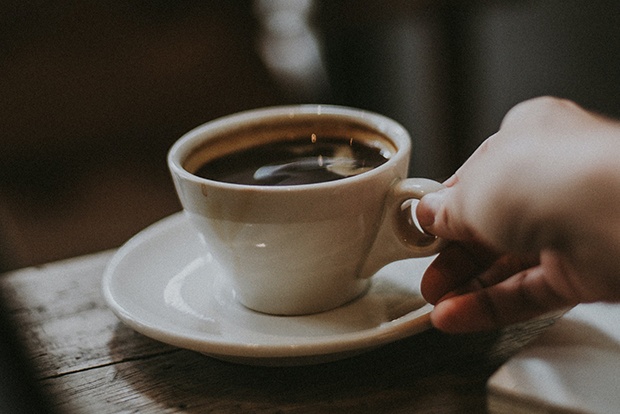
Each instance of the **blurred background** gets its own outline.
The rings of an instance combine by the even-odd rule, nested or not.
[[[586,107],[611,116],[620,116],[620,3],[615,0],[340,0],[170,1],[161,0],[93,1],[4,0],[0,5],[0,270],[19,268],[117,247],[144,227],[180,209],[164,160],[169,146],[187,130],[220,116],[255,107],[296,103],[333,103],[368,109],[393,117],[406,126],[414,139],[410,174],[438,179],[447,178],[487,136],[496,131],[505,112],[516,103],[531,97],[547,94],[569,98]]]

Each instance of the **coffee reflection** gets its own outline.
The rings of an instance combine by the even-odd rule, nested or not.
[[[234,152],[207,162],[197,169],[195,174],[201,177],[222,182],[250,185],[276,186],[310,184],[331,181],[356,175],[368,171],[381,165],[389,159],[391,152],[375,143],[370,144],[349,138],[332,136],[318,137],[313,134],[309,137],[302,137],[290,140],[280,140]]]

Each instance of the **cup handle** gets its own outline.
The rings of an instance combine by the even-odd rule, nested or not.
[[[414,221],[413,217],[415,212],[410,211],[413,205],[413,200],[419,200],[425,195],[431,192],[436,192],[446,187],[444,185],[433,180],[421,178],[411,178],[400,181],[393,187],[390,195],[391,201],[388,205],[387,214],[396,214],[391,220],[395,220],[394,229],[403,245],[410,249],[416,257],[429,256],[439,252],[445,245],[444,240],[440,238],[421,231],[417,224]]]
[[[371,276],[382,267],[391,262],[408,258],[431,256],[439,252],[446,246],[447,242],[443,239],[423,232],[414,221],[412,212],[413,200],[419,200],[425,195],[431,192],[435,192],[445,188],[442,184],[433,180],[422,178],[407,178],[398,182],[391,188],[385,203],[384,217],[375,240],[360,273],[360,277],[366,278]]]

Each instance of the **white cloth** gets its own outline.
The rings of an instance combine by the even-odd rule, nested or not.
[[[575,412],[598,413],[620,413],[620,304],[581,304],[569,311],[550,328],[501,367],[488,381],[489,397],[489,411],[494,412]]]

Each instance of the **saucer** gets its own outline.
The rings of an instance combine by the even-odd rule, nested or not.
[[[275,366],[316,364],[349,357],[424,331],[431,326],[429,315],[432,308],[420,295],[419,287],[421,276],[433,258],[409,259],[393,263],[385,267],[372,277],[371,287],[365,295],[334,310],[306,316],[276,316],[254,312],[235,301],[233,289],[228,286],[216,261],[208,252],[182,213],[177,213],[150,226],[132,238],[115,253],[104,273],[102,284],[104,299],[120,320],[141,334],[164,343],[202,353],[215,358],[242,364]]]

